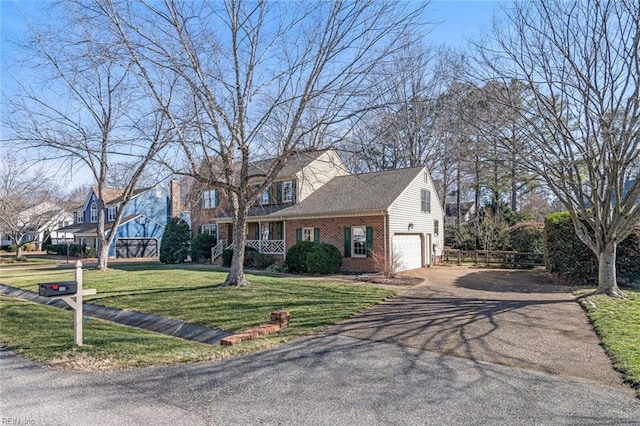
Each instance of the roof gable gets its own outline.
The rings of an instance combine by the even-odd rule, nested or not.
[[[400,169],[354,175],[339,176],[334,178],[298,204],[278,212],[274,216],[290,217],[297,216],[316,215],[365,211],[387,210],[392,204],[425,168],[421,166],[404,169]]]

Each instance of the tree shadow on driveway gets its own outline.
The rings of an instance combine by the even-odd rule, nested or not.
[[[538,370],[545,372],[589,379],[611,384],[622,384],[622,378],[613,368],[585,314],[568,287],[557,286],[545,279],[545,274],[532,271],[455,269],[441,268],[431,277],[427,276],[427,282],[330,328],[330,332],[359,339],[394,343],[403,346],[492,363]],[[424,274],[429,275],[432,270],[426,270]]]

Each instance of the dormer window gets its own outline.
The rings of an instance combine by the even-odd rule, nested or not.
[[[81,224],[84,223],[84,212],[82,211],[77,211],[76,213],[75,211],[76,218],[76,222],[77,224]]]
[[[90,222],[94,223],[98,221],[98,210],[96,202],[92,203],[90,211]]]
[[[283,183],[283,201],[287,202],[288,201],[293,201],[293,181],[286,181],[284,182]]]
[[[115,221],[115,219],[117,211],[116,207],[109,207],[107,210],[107,220],[110,222]]]

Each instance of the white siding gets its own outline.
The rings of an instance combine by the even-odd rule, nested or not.
[[[328,150],[297,173],[298,186],[297,190],[298,202],[303,200],[312,193],[335,177],[349,174],[348,170],[336,152],[332,150]]]
[[[430,264],[432,252],[430,244],[436,243],[438,247],[437,255],[441,255],[444,245],[444,211],[432,180],[426,168],[420,173],[415,178],[392,204],[389,209],[389,243],[391,247],[394,234],[424,234],[426,265]],[[431,213],[421,212],[421,189],[428,189],[431,194]],[[439,222],[439,230],[438,235],[434,235],[434,220]],[[409,228],[411,222],[413,227]]]

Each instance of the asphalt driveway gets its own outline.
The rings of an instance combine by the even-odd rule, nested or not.
[[[223,361],[157,368],[134,369],[94,374],[73,372],[43,367],[0,349],[0,414],[4,424],[101,425],[339,425],[457,425],[461,424],[522,425],[592,424],[640,425],[640,403],[629,388],[621,385],[619,376],[612,371],[582,313],[566,289],[550,287],[540,275],[539,288],[524,286],[523,274],[501,271],[489,281],[490,271],[458,271],[454,268],[434,268],[423,271],[428,282],[381,306],[369,310],[322,333],[269,351]],[[593,376],[581,369],[560,371],[572,343],[584,346],[577,363],[592,366]],[[483,276],[496,287],[486,289]],[[526,354],[530,346],[536,350],[536,356]],[[493,359],[492,363],[479,360],[485,356]]]
[[[399,296],[342,322],[333,328],[331,332],[360,339],[385,342],[497,364],[533,369],[554,374],[583,378],[613,385],[623,385],[622,377],[613,368],[583,310],[576,301],[569,287],[554,285],[545,271],[472,269],[467,267],[439,266],[412,272],[425,278],[425,283],[405,292]]]

